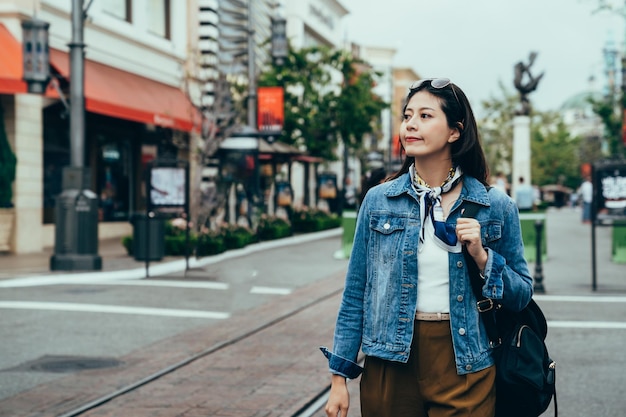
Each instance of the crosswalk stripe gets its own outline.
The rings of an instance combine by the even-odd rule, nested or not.
[[[211,289],[214,290],[228,290],[230,286],[226,283],[216,282],[194,281],[157,280],[134,280],[130,281],[103,281],[81,282],[80,285],[113,285],[138,286],[161,287],[186,288]]]
[[[593,321],[562,321],[556,320],[554,321],[550,320],[547,322],[549,328],[569,328],[592,329],[626,329],[626,322]]]
[[[195,310],[172,309],[141,307],[134,307],[110,305],[68,303],[52,302],[10,301],[0,301],[0,308],[9,309],[42,310],[77,312],[109,313],[118,314],[143,315],[173,317],[195,318],[216,319],[226,319],[230,317],[230,313]]]
[[[291,293],[293,291],[289,288],[269,287],[257,286],[253,286],[250,290],[251,295],[252,294],[256,294],[279,295],[287,295]]]
[[[534,295],[533,298],[537,301],[546,301],[569,302],[603,303],[626,303],[626,296],[582,296],[560,295]]]

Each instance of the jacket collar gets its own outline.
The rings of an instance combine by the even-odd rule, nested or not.
[[[486,187],[479,181],[475,178],[465,174],[463,178],[463,187],[459,198],[464,201],[472,202],[486,206],[490,206],[490,201]],[[405,193],[410,195],[417,199],[417,195],[411,185],[411,179],[409,173],[405,173],[394,181],[391,181],[390,185],[385,192],[385,196],[390,197],[396,197]]]

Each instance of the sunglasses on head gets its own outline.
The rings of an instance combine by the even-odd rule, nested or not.
[[[422,79],[414,82],[409,88],[411,90],[419,89],[424,83],[429,82],[432,87],[437,89],[441,89],[447,87],[451,83],[450,79],[446,78],[425,78],[427,79]]]
[[[430,82],[431,86],[436,89],[443,89],[449,85],[453,93],[458,104],[460,105],[460,102],[454,87],[451,83],[450,79],[446,78],[426,78],[413,82],[409,88],[409,91],[412,92],[418,89],[423,86],[426,82]]]

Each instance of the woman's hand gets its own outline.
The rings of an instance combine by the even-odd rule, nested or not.
[[[482,246],[480,223],[475,218],[459,218],[457,221],[456,231],[457,237],[461,243],[465,245],[469,254],[475,261],[481,271],[485,269],[488,257],[486,250]]]
[[[346,378],[339,375],[333,375],[332,378],[330,394],[325,409],[326,415],[329,417],[346,417],[348,412],[349,404],[349,393],[347,387]]]

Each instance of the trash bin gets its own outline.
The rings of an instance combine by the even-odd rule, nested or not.
[[[131,216],[131,223],[133,226],[133,253],[135,260],[142,261],[159,261],[164,257],[165,247],[165,223],[164,219],[157,217],[149,217],[144,213],[136,213]]]

